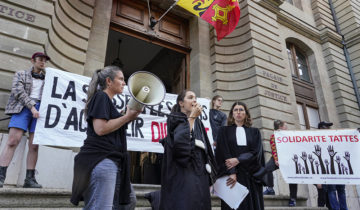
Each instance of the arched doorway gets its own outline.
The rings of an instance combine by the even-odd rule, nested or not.
[[[189,88],[189,69],[190,57],[188,20],[182,18],[169,13],[158,23],[157,23],[153,29],[149,27],[149,11],[146,2],[137,0],[114,0],[112,7],[111,20],[105,61],[105,65],[121,65],[126,79],[133,73],[141,70],[148,71],[158,76],[163,82],[168,93],[177,93],[186,88]],[[134,152],[130,152],[131,158],[131,181],[135,183],[160,184],[161,154]],[[158,19],[165,11],[159,8],[155,5],[150,5],[151,11],[151,15]]]

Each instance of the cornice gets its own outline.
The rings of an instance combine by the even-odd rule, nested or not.
[[[255,2],[264,7],[273,12],[278,13],[280,10],[279,6],[285,1],[283,0],[254,0]]]
[[[292,16],[288,13],[280,8],[280,6],[285,0],[255,0],[258,4],[269,10],[277,15],[277,22],[282,25],[318,43],[322,44],[326,42],[330,42],[342,48],[341,40],[341,36],[328,28],[325,28],[320,31],[315,27],[304,22]]]
[[[328,28],[325,28],[320,31],[321,44],[323,44],[327,42],[329,42],[341,48],[343,47],[342,41],[342,37],[339,34],[332,30]]]
[[[321,43],[321,41],[320,32],[316,28],[299,20],[288,15],[284,12],[280,12],[278,13],[277,14],[277,22],[282,25],[306,37],[319,43]]]

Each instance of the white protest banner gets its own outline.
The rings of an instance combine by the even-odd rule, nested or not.
[[[318,130],[286,131],[285,130],[275,131],[275,141],[278,154],[280,170],[284,179],[288,183],[321,184],[360,184],[360,156],[360,152],[359,131],[355,129],[341,129],[337,130],[323,129]]]
[[[81,147],[86,137],[87,122],[84,118],[84,109],[87,96],[86,94],[90,78],[83,76],[51,68],[47,68],[45,81],[39,113],[40,117],[37,122],[34,139],[34,143],[44,145],[66,147]],[[166,94],[165,99],[158,105],[150,108],[146,107],[143,112],[137,119],[128,124],[127,134],[128,150],[133,151],[142,151],[163,153],[163,146],[157,142],[163,138],[167,135],[166,125],[167,117],[158,111],[169,114],[172,107],[176,102],[177,95],[173,94]],[[209,99],[199,98],[197,100],[203,107],[203,112],[200,117],[206,129],[211,143],[212,143],[212,133],[209,118]],[[126,86],[122,94],[114,95],[113,102],[119,112],[125,109],[127,103],[131,97]]]

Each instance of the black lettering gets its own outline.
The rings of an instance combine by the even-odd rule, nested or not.
[[[9,12],[8,15],[13,16],[13,13],[14,9],[13,8],[9,8]]]
[[[35,16],[30,14],[26,14],[26,19],[24,20],[31,22],[35,22]]]
[[[61,99],[62,97],[62,95],[61,94],[57,94],[56,91],[58,79],[58,77],[54,77],[54,80],[52,90],[51,96],[52,98],[56,98]]]
[[[8,7],[1,5],[0,6],[0,12],[3,13],[4,13],[4,9],[7,10],[8,8]]]
[[[129,95],[125,95],[125,104],[127,105],[129,101],[131,98],[131,96]]]
[[[154,112],[153,106],[151,106],[150,113],[148,114],[155,116],[157,116],[157,112],[155,110]]]
[[[135,121],[135,137],[138,137],[140,135],[141,138],[144,138],[143,134],[140,128],[144,125],[144,120],[141,118],[137,118]]]
[[[143,108],[142,114],[146,114],[146,108],[149,108],[150,109],[150,107],[147,106],[145,106],[145,108]],[[151,108],[152,108],[152,107]]]
[[[170,112],[173,106],[173,103],[171,101],[167,101],[166,104],[167,107]]]
[[[162,103],[164,102],[161,102],[158,106],[158,111],[157,109],[158,113],[159,118],[160,117],[164,117],[164,114],[161,112],[163,107]]]
[[[73,126],[74,127],[74,131],[77,131],[78,129],[78,120],[77,111],[76,107],[73,107],[71,110],[69,115],[66,121],[64,128],[64,130],[68,130],[70,126]]]
[[[66,91],[63,98],[65,100],[70,96],[72,100],[72,101],[76,101],[76,97],[75,82],[73,81],[69,81],[69,83]]]
[[[88,92],[89,85],[88,84],[84,84],[82,87],[83,92],[87,94]]]
[[[17,11],[16,13],[15,11],[15,15],[16,17],[21,19],[24,18],[25,14],[25,13],[21,11]],[[19,14],[20,14],[20,15],[19,16]]]
[[[202,112],[201,116],[202,120],[207,120],[208,118],[208,117],[205,111],[207,108],[208,107],[204,105],[202,106],[203,110],[202,108]]]
[[[89,85],[86,84],[82,86],[82,88],[83,92],[87,94]],[[84,98],[82,100],[85,104],[87,100],[88,99]]]
[[[120,101],[120,105],[116,105],[116,108],[120,110],[124,108],[125,104],[124,105],[124,101],[122,97],[120,97],[120,94],[117,94],[116,96],[119,100]]]
[[[53,128],[58,124],[60,117],[61,113],[61,109],[56,105],[50,104],[48,104],[47,113],[46,112],[45,123],[45,128]],[[50,123],[50,117],[54,116],[54,114],[52,114],[52,110],[53,108],[55,109],[55,113],[56,115],[55,119],[53,123]]]
[[[87,127],[82,128],[84,127],[82,127],[83,121],[84,119],[86,122],[84,114],[84,109],[82,109],[80,113],[79,122],[79,131],[81,132],[85,132],[87,129]]]

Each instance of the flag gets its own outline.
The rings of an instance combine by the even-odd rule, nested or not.
[[[236,27],[238,23],[240,16],[240,9],[239,4],[237,0],[178,0],[177,4],[192,13],[200,17],[204,20],[208,22],[213,25],[216,31],[218,41],[224,37],[232,32]]]

